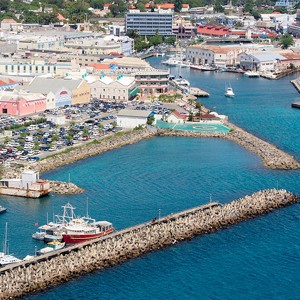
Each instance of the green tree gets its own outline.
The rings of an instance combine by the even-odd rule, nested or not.
[[[130,30],[127,32],[127,36],[134,39],[138,37],[139,37],[139,35],[137,31],[138,30]]]
[[[164,41],[167,45],[168,44],[174,45],[176,42],[176,37],[166,37],[165,39],[164,37]]]
[[[124,16],[124,14],[127,10],[127,4],[122,0],[115,0],[113,4],[109,7],[111,13],[113,17],[122,16]]]
[[[279,40],[279,45],[280,45],[282,49],[286,49],[293,45],[294,45],[294,41],[293,36],[288,33],[287,33],[283,35],[282,35],[280,39]]]
[[[251,13],[253,9],[254,5],[254,1],[252,0],[246,0],[244,7],[244,11],[247,12]]]
[[[182,0],[175,0],[174,3],[174,11],[177,12],[181,12],[182,6]]]
[[[92,7],[96,9],[100,9],[102,10],[104,6],[104,0],[92,0],[90,3],[91,7]]]
[[[1,11],[5,11],[7,12],[9,10],[10,6],[10,1],[8,0],[0,0],[0,9]]]
[[[162,37],[158,34],[158,32],[156,32],[156,34],[153,36],[149,38],[149,43],[150,41],[151,45],[156,45],[154,46],[161,44],[163,41]]]
[[[214,11],[217,12],[224,12],[224,7],[222,5],[222,1],[220,0],[215,0],[214,7]]]
[[[139,2],[136,4],[136,8],[142,12],[146,12],[145,4],[141,2]]]
[[[261,15],[259,11],[257,10],[252,10],[251,12],[252,16],[256,19],[254,20],[258,20],[261,19]]]
[[[147,120],[147,124],[149,125],[152,125],[155,120],[156,119],[152,116],[153,117],[149,117]]]

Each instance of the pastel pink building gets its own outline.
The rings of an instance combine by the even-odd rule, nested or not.
[[[42,112],[46,110],[46,97],[39,93],[30,93],[22,91],[0,91],[0,115],[9,114],[7,115],[22,116]]]

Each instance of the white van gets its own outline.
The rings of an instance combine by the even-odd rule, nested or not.
[[[30,125],[28,128],[29,131],[37,130],[38,128],[38,126],[36,125]]]

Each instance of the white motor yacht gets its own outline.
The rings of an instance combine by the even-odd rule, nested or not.
[[[260,74],[257,72],[253,70],[248,70],[250,71],[247,71],[243,74],[250,78],[255,78],[260,77]]]
[[[232,88],[230,87],[229,86],[226,90],[224,95],[227,97],[234,97],[235,95]]]

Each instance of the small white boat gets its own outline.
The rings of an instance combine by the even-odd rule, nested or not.
[[[183,78],[178,78],[180,79],[174,79],[173,81],[180,87],[190,87],[190,82],[187,80]]]
[[[157,57],[161,57],[165,56],[165,53],[161,52],[157,52],[156,55]]]
[[[7,208],[4,207],[0,205],[0,213],[2,213],[6,212]]]
[[[38,255],[47,254],[47,253],[62,249],[62,247],[63,249],[65,245],[64,241],[63,243],[61,243],[57,241],[52,241],[54,242],[51,242],[47,244],[48,246],[43,248],[39,250],[37,250],[36,254]]]
[[[260,74],[257,72],[253,70],[249,70],[251,71],[247,71],[243,74],[250,78],[256,78],[260,77]]]
[[[208,64],[206,64],[200,67],[201,72],[202,71],[214,71],[218,68],[216,68]]]
[[[38,228],[38,231],[33,234],[32,233],[32,238],[34,239],[43,241],[46,234],[47,234],[47,230],[51,229],[51,227],[47,225],[43,225]]]
[[[235,95],[232,88],[230,87],[229,86],[226,90],[224,95],[227,97],[234,97]]]

